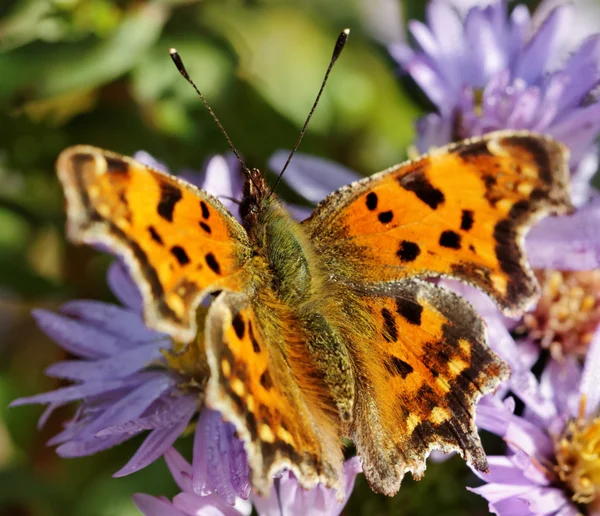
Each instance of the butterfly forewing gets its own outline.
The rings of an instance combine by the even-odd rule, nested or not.
[[[57,170],[67,199],[68,233],[73,241],[101,245],[123,256],[142,291],[145,303],[145,315],[148,324],[156,329],[164,331],[183,341],[190,341],[196,332],[194,310],[200,300],[201,293],[209,289],[241,290],[242,267],[248,252],[248,243],[245,231],[219,201],[204,191],[174,177],[146,166],[132,159],[89,146],[78,146],[64,150],[57,160]]]
[[[474,284],[494,298],[506,313],[517,313],[531,305],[537,295],[537,283],[524,257],[522,242],[525,233],[532,223],[544,215],[566,213],[569,209],[567,152],[564,146],[551,139],[529,133],[499,132],[437,150],[414,161],[403,164],[343,188],[325,199],[306,223],[318,249],[325,255],[340,278],[355,284],[372,284],[392,282],[408,277],[449,276]]]

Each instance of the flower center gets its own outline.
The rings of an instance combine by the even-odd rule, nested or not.
[[[556,463],[556,471],[561,480],[567,485],[573,494],[571,499],[576,503],[591,504],[600,494],[600,417],[588,420],[581,413],[577,419],[571,419],[566,425],[561,435],[555,443]]]
[[[167,363],[167,367],[176,373],[183,379],[183,383],[179,386],[183,390],[191,390],[203,392],[209,378],[210,372],[207,360],[205,348],[204,321],[206,314],[206,308],[201,306],[198,310],[198,315],[197,319],[199,329],[195,338],[189,343],[183,343],[176,341],[172,341],[172,348],[168,350],[163,349],[162,353]]]
[[[524,317],[525,330],[530,337],[540,342],[541,346],[550,350],[553,358],[560,359],[567,355],[574,355],[580,358],[585,356],[593,335],[600,322],[600,270],[582,271],[537,270],[536,275],[542,287],[542,296],[535,309]]]

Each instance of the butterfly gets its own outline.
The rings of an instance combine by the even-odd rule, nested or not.
[[[342,492],[343,437],[353,441],[372,489],[392,496],[408,471],[418,479],[424,474],[426,458],[433,449],[459,452],[475,469],[486,472],[487,462],[473,421],[477,399],[495,390],[508,375],[508,366],[487,346],[484,322],[468,302],[428,278],[451,278],[471,284],[488,294],[506,315],[517,315],[537,301],[539,288],[524,255],[522,243],[529,226],[544,215],[569,213],[567,149],[551,138],[526,132],[502,131],[444,147],[344,187],[326,197],[301,224],[288,213],[258,170],[249,171],[240,207],[241,223],[213,196],[180,179],[114,153],[86,145],[63,150],[56,164],[67,202],[68,236],[75,242],[105,246],[121,255],[142,292],[146,324],[185,343],[202,333],[210,374],[203,401],[234,425],[247,450],[253,487],[258,493],[268,494],[274,473],[288,467],[305,489],[320,483]],[[212,299],[208,311],[197,312],[202,299]]]

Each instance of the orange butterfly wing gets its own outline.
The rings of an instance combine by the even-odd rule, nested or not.
[[[363,460],[363,468],[368,481],[375,490],[392,496],[396,492],[405,473],[409,471],[418,479],[425,472],[425,461],[431,450],[457,451],[478,470],[486,471],[487,462],[474,422],[476,401],[484,394],[493,391],[509,374],[504,362],[486,345],[484,324],[472,306],[458,295],[423,280],[409,279],[404,281],[393,298],[384,296],[366,296],[361,299],[374,317],[376,331],[357,346],[361,371],[361,395],[357,399],[351,435]]]
[[[522,240],[531,223],[545,215],[569,212],[567,152],[562,144],[532,133],[498,132],[443,148],[340,189],[326,198],[303,224],[332,280],[360,296],[356,310],[369,311],[374,322],[356,333],[353,349],[358,374],[357,396],[349,437],[355,441],[368,480],[375,490],[391,495],[396,492],[406,471],[419,478],[424,473],[426,457],[432,449],[457,450],[477,469],[484,470],[488,467],[474,425],[475,404],[481,395],[491,392],[507,375],[506,365],[486,346],[483,322],[471,306],[461,298],[416,277],[448,276],[473,284],[492,296],[506,313],[519,313],[536,300],[538,285],[523,255]]]
[[[397,166],[343,188],[327,197],[305,223],[318,249],[325,255],[340,278],[352,284],[372,284],[397,281],[409,277],[450,276],[477,286],[491,296],[507,314],[516,313],[530,306],[538,293],[537,283],[524,258],[522,241],[529,226],[544,215],[565,213],[569,211],[567,152],[563,145],[551,139],[525,132],[502,131],[442,148],[420,158]]]
[[[332,418],[322,410],[314,398],[315,394],[299,387],[311,382],[307,364],[291,356],[291,348],[295,345],[301,350],[305,350],[300,327],[294,343],[288,339],[285,343],[280,332],[269,331],[270,323],[265,320],[269,308],[262,306],[252,307],[249,299],[245,294],[223,293],[211,304],[206,324],[206,348],[211,374],[206,394],[206,403],[222,413],[234,426],[245,443],[252,474],[252,487],[265,496],[269,493],[274,474],[285,468],[292,469],[303,487],[309,490],[319,482],[338,489],[338,496],[344,496],[340,475],[343,459],[339,438],[340,432]],[[290,332],[295,331],[294,325],[288,324]]]
[[[190,341],[196,333],[195,310],[203,294],[211,290],[225,290],[242,291],[244,283],[241,268],[249,253],[247,235],[243,228],[218,200],[201,190],[175,177],[150,168],[130,158],[89,146],[77,146],[62,151],[57,162],[57,171],[63,187],[67,203],[68,233],[72,241],[103,245],[123,256],[143,294],[146,320],[151,327],[166,332],[183,341]]]

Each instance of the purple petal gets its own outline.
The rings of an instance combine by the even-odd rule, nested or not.
[[[600,196],[591,202],[579,208],[573,215],[547,218],[542,221],[531,230],[526,240],[526,248],[529,259],[533,267],[564,270],[588,270],[595,269],[600,267],[600,222]]]
[[[477,405],[476,420],[477,427],[488,431],[502,437],[506,435],[508,427],[513,415],[515,407],[515,403],[514,399],[510,397],[502,401],[498,396],[492,395],[487,395],[482,397]]]
[[[252,512],[250,505],[241,501],[233,507],[225,503],[219,496],[215,494],[204,496],[200,496],[194,493],[183,492],[175,496],[173,500],[173,505],[177,508],[181,510],[186,514],[197,516],[203,515],[212,516],[233,516],[248,515]]]
[[[526,502],[515,497],[510,497],[497,502],[488,504],[490,512],[499,516],[536,516],[529,508],[529,506]],[[466,488],[476,493],[478,491],[475,489]],[[482,496],[486,496],[482,494]]]
[[[514,76],[519,78],[530,84],[535,82],[538,77],[542,75],[551,55],[556,51],[556,46],[558,42],[557,35],[565,22],[569,10],[562,7],[557,7],[546,18],[541,26],[533,37],[523,50],[516,68]]]
[[[132,499],[137,508],[142,512],[144,516],[189,516],[189,515],[175,508],[170,502],[163,498],[159,498],[146,494],[140,493],[132,494]]]
[[[89,440],[111,440],[113,436],[103,437],[97,437],[98,432],[104,428],[126,422],[140,415],[159,397],[173,387],[175,382],[169,377],[163,376],[143,384],[110,405],[80,431],[76,437],[76,441]],[[56,451],[63,456],[77,456],[78,445],[66,442]],[[129,438],[132,434],[121,434],[125,438]]]
[[[565,357],[563,361],[550,360],[550,362],[545,368],[540,379],[540,391],[545,398],[551,399],[556,407],[558,413],[574,416],[578,415],[580,396],[579,389],[581,382],[581,368],[574,357]]]
[[[237,213],[237,205],[229,199],[226,198],[241,199],[243,187],[243,180],[239,170],[239,165],[236,159],[228,159],[222,156],[218,155],[211,158],[206,165],[205,179],[202,188],[210,193],[219,199],[230,212]]]
[[[565,109],[579,105],[584,97],[596,84],[600,77],[600,35],[593,35],[585,40],[577,50],[569,58],[564,67],[564,72],[571,80],[569,85],[561,99],[560,109]]]
[[[334,191],[361,178],[358,174],[340,165],[321,158],[296,153],[283,176],[283,180],[287,183],[297,192],[312,202],[317,203]],[[289,155],[289,151],[277,151],[269,160],[269,168],[276,171],[281,171]]]
[[[127,435],[124,434],[116,436],[109,436],[100,438],[96,438],[92,440],[74,440],[66,442],[57,447],[56,450],[57,455],[64,458],[71,458],[89,456],[116,446],[131,438]],[[54,444],[51,440],[48,445]]]
[[[521,494],[516,498],[518,498],[528,503],[530,510],[535,514],[554,514],[564,506],[570,503],[568,500],[564,491],[560,489],[547,487],[541,487]]]
[[[586,413],[589,417],[597,413],[600,408],[600,326],[594,334],[588,350],[581,379],[580,394],[585,397],[586,407]]]
[[[198,494],[202,495],[215,491],[230,505],[235,504],[236,496],[247,498],[250,489],[249,472],[246,455],[241,441],[235,437],[235,431],[232,425],[224,422],[220,413],[204,408],[197,423],[194,444],[193,471],[193,490]]]
[[[100,330],[118,337],[123,340],[123,345],[129,346],[129,342],[134,343],[158,339],[166,336],[146,327],[139,313],[119,306],[102,302],[89,300],[77,300],[64,303],[60,309],[60,313],[95,327]]]
[[[416,55],[413,59],[405,65],[404,70],[408,72],[427,96],[437,107],[443,115],[449,115],[456,102],[457,93],[450,91],[445,81],[432,66],[428,58],[422,55]]]
[[[125,266],[119,259],[111,264],[108,270],[107,277],[107,281],[111,290],[122,304],[138,313],[142,313],[143,303],[141,294],[138,288],[128,272]]]
[[[579,161],[574,170],[571,168],[571,200],[574,206],[581,207],[593,202],[598,195],[598,191],[592,186],[591,182],[599,167],[600,159],[596,149],[592,147],[592,150],[584,155]]]
[[[434,0],[427,5],[427,22],[436,41],[432,47],[427,51],[436,61],[439,70],[453,90],[457,91],[463,80],[462,73],[469,73],[469,68],[464,66],[463,59],[468,46],[465,40],[465,33],[462,20],[458,12],[448,2]]]
[[[164,457],[168,467],[176,483],[182,491],[192,492],[192,467],[175,448],[171,448],[165,453]]]
[[[338,500],[336,490],[328,489],[321,484],[310,490],[303,489],[292,472],[286,470],[276,481],[276,486],[273,487],[269,496],[265,498],[254,496],[253,501],[259,514],[267,516],[275,516],[281,514],[287,514],[329,516],[336,516],[341,513],[353,489],[357,473],[362,471],[359,457],[353,457],[344,463],[344,478],[345,498],[341,504]]]
[[[49,376],[85,381],[89,381],[123,377],[128,376],[152,364],[152,362],[162,357],[160,348],[170,348],[170,342],[166,340],[158,340],[149,344],[145,344],[115,356],[101,360],[91,361],[64,361],[53,364],[47,368],[46,373]]]
[[[535,484],[530,479],[525,477],[521,468],[517,467],[507,456],[488,456],[487,457],[489,472],[485,473],[473,469],[474,473],[488,484],[498,484],[514,486],[526,486],[531,487]]]
[[[41,309],[34,309],[32,314],[41,330],[67,351],[75,355],[90,359],[102,358],[116,354],[121,351],[120,341],[117,337],[105,333],[86,324],[52,312]]]
[[[125,423],[109,426],[103,429],[96,434],[97,436],[119,434],[124,433],[135,434],[145,430],[152,430],[163,427],[170,426],[178,423],[181,418],[181,413],[173,409],[172,403],[164,403],[153,411],[151,407],[146,411],[151,414],[149,415],[130,420]]]
[[[469,80],[465,77],[462,82],[477,87],[484,87],[488,79],[494,74],[506,66],[508,56],[505,50],[499,43],[497,36],[494,32],[493,21],[486,16],[483,10],[477,9],[473,9],[468,12],[465,22],[465,31],[468,42],[469,51],[471,59],[471,69],[469,72],[465,69],[460,71],[463,73],[469,73]]]
[[[418,151],[424,153],[429,151],[430,149],[442,146],[452,140],[453,122],[449,117],[442,117],[436,114],[429,114],[419,119],[416,124],[417,128],[418,138],[416,144]]]
[[[111,391],[141,383],[142,379],[139,377],[131,377],[122,379],[98,380],[85,383],[57,389],[56,390],[32,396],[17,399],[11,402],[10,406],[19,406],[29,404],[66,403],[87,397]]]
[[[580,158],[586,154],[597,135],[600,130],[600,101],[586,106],[572,109],[567,112],[562,117],[558,116],[556,120],[547,132],[552,136],[568,145],[572,153],[571,162],[577,162]]]
[[[578,516],[581,514],[577,507],[569,503],[561,508],[560,510],[555,513],[555,516]]]
[[[188,396],[179,399],[177,406],[174,410],[180,411],[182,417],[177,424],[154,430],[151,432],[131,459],[117,472],[112,477],[119,477],[128,475],[145,467],[153,462],[165,453],[172,445],[185,429],[197,408],[197,402],[194,396]]]
[[[553,456],[554,450],[554,445],[552,440],[546,432],[534,424],[518,416],[513,416],[509,424],[504,438],[510,448],[516,451],[522,451],[530,456],[540,458],[548,458]]]
[[[510,382],[511,389],[525,404],[530,412],[534,414],[539,421],[548,422],[558,415],[553,400],[545,397],[541,391],[539,384],[534,374],[530,371],[519,371],[518,374],[511,375]]]
[[[511,456],[509,458],[512,463],[522,471],[523,476],[533,483],[539,486],[549,486],[554,480],[554,473],[545,469],[544,465],[540,465],[540,460],[531,457],[522,451],[518,451]]]
[[[482,496],[492,504],[496,504],[501,501],[511,498],[524,493],[532,489],[533,485],[507,484],[491,483],[475,488],[468,488],[469,490]]]

